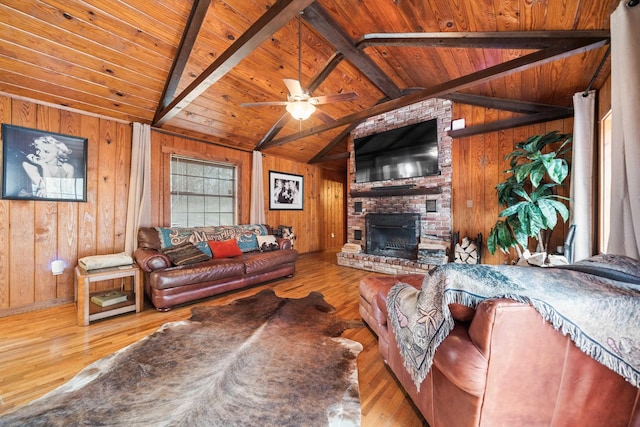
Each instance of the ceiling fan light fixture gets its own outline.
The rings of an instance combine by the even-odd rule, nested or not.
[[[295,119],[301,121],[308,119],[311,115],[316,109],[316,107],[310,103],[305,101],[293,101],[295,102],[290,102],[286,105],[286,109],[291,115]]]

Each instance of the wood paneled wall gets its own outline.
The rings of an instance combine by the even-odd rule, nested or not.
[[[88,138],[87,202],[56,202],[0,200],[0,317],[31,310],[72,302],[74,298],[73,270],[79,258],[90,255],[122,252],[124,245],[130,167],[132,129],[129,123],[92,116],[27,101],[0,96],[0,122],[42,130]],[[285,225],[293,226],[297,236],[295,247],[301,253],[317,251],[344,244],[344,189],[346,177],[323,168],[265,155],[263,161],[265,192],[266,223],[272,226]],[[168,189],[168,159],[170,153],[198,156],[233,163],[239,167],[238,191],[240,197],[238,223],[249,223],[251,153],[152,130],[152,225],[169,225],[165,196]],[[269,211],[267,191],[269,170],[302,175],[305,180],[304,211]],[[62,275],[52,276],[50,262],[57,258],[63,260],[66,268]],[[102,288],[109,284],[97,284]]]
[[[88,138],[87,202],[57,202],[0,200],[0,316],[70,302],[74,298],[73,271],[79,257],[90,255],[120,252],[124,247],[124,227],[126,216],[131,150],[131,125],[124,123],[90,116],[16,99],[0,96],[0,121],[4,123]],[[57,258],[65,262],[65,270],[62,275],[52,276],[50,262]]]
[[[499,250],[493,256],[488,252],[485,243],[492,227],[495,223],[501,210],[497,202],[496,185],[505,179],[504,170],[508,169],[509,164],[504,157],[514,149],[516,144],[531,136],[557,130],[563,133],[573,133],[573,118],[530,126],[526,126],[453,140],[452,156],[453,162],[453,198],[452,203],[454,231],[460,231],[460,237],[468,236],[474,237],[481,232],[483,236],[482,262],[489,264],[502,264],[516,259],[515,251],[508,255],[504,254]],[[477,125],[510,118],[512,114],[482,107],[477,107],[454,103],[453,119],[464,118],[467,126]],[[567,228],[566,224],[556,228],[551,237],[550,248],[563,244]],[[569,178],[561,194],[569,196]]]
[[[292,226],[296,234],[295,248],[301,253],[313,252],[343,245],[345,241],[344,190],[346,178],[341,174],[318,167],[268,155],[263,155],[263,176],[265,188],[265,222],[274,228],[280,225]],[[169,156],[172,153],[193,157],[221,161],[235,164],[238,168],[238,190],[240,198],[238,220],[240,224],[250,223],[250,196],[252,161],[252,153],[233,149],[158,131],[152,131],[152,225],[167,226],[170,222],[168,206],[169,201],[164,199],[164,195],[168,194]],[[269,210],[268,189],[269,171],[273,171],[301,175],[304,179],[304,195],[303,210]]]
[[[268,184],[268,172],[272,171],[296,174],[304,177],[304,199],[302,211],[279,210],[269,210],[268,195],[265,189],[265,196],[266,222],[272,226],[284,225],[293,226],[296,234],[295,248],[301,253],[312,252],[342,246],[345,242],[345,223],[346,175],[324,169],[318,166],[300,163],[285,159],[264,154],[263,159],[264,182]]]

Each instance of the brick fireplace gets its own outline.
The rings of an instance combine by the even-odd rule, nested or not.
[[[431,99],[371,118],[362,123],[352,132],[350,140],[349,183],[349,193],[347,199],[347,243],[359,245],[362,249],[362,253],[338,252],[338,264],[373,271],[391,274],[399,274],[428,271],[432,265],[419,263],[414,257],[403,255],[393,251],[383,252],[369,250],[367,242],[371,240],[367,228],[367,214],[416,214],[419,220],[417,234],[418,239],[436,239],[450,242],[452,233],[451,196],[452,189],[451,152],[452,139],[446,135],[446,129],[451,125],[452,115],[451,102],[443,99]],[[440,175],[363,183],[355,183],[355,162],[353,152],[353,139],[432,119],[437,119],[439,162]]]

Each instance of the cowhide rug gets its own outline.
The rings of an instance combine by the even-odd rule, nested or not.
[[[360,426],[360,407],[357,377],[356,357],[363,347],[357,342],[337,337],[355,323],[337,319],[334,308],[324,301],[322,294],[314,292],[301,299],[280,298],[267,289],[253,296],[220,307],[194,307],[190,320],[168,323],[147,337],[88,366],[67,383],[39,399],[1,418],[0,425],[54,425],[203,426]]]

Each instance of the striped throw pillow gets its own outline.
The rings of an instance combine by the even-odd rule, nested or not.
[[[191,243],[189,242],[185,242],[181,244],[163,249],[162,251],[171,261],[175,266],[184,265],[188,265],[208,260],[211,257],[204,253]]]

